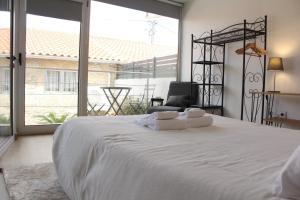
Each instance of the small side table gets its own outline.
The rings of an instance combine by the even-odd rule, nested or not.
[[[158,102],[160,106],[162,106],[164,101],[164,99],[160,98],[151,98],[151,106],[153,107],[154,106],[154,102]]]
[[[124,103],[131,89],[130,87],[102,87],[102,89],[110,105],[110,106],[106,113],[107,114],[112,110],[114,111],[115,115],[118,115],[120,113],[125,114],[123,110],[122,111],[122,106]],[[124,90],[125,95],[122,97],[121,95]],[[118,101],[120,98],[120,102]]]
[[[266,92],[259,92],[256,91],[252,92],[250,116],[251,116],[250,121],[252,122],[256,122],[256,119],[259,111],[260,113],[261,111],[260,107],[264,101],[262,100],[266,99],[266,108],[263,113],[261,117],[261,123],[265,122],[266,125],[273,125],[277,127],[281,127],[284,123],[285,124],[296,126],[300,126],[300,120],[292,119],[287,118],[287,116],[278,116],[274,115],[274,100],[276,97],[285,96],[289,96],[300,97],[300,93],[275,92],[270,91]]]

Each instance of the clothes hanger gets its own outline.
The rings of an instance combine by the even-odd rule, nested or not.
[[[250,43],[246,44],[245,48],[241,48],[236,50],[235,52],[240,55],[244,53],[244,51],[246,55],[254,56],[259,57],[260,57],[267,54],[267,51],[264,49],[257,46],[256,41],[255,39],[255,42]],[[247,51],[248,50],[249,50],[250,48],[251,52]]]

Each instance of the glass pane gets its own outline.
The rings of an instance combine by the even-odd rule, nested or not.
[[[5,58],[10,55],[10,13],[6,11],[0,11],[0,66],[0,136],[11,135],[10,116],[10,88],[11,90],[10,83],[10,74],[11,72],[10,67],[10,63],[9,59]]]
[[[167,95],[167,89],[170,82],[176,80],[177,66],[178,32],[179,20],[154,14],[126,8],[103,3],[96,1],[92,1],[91,6],[90,39],[88,82],[88,115],[142,114],[147,111],[151,97],[160,97],[166,99]],[[118,104],[114,104],[114,108],[110,108],[113,99],[112,96],[117,97]],[[118,108],[123,103],[121,109]],[[106,89],[106,96],[104,91]]]
[[[77,89],[78,84],[77,83],[77,78],[78,76],[76,72],[69,71],[65,71],[67,72],[64,72],[64,83],[63,88],[64,86],[64,91],[71,92],[75,92]]]
[[[77,115],[78,105],[78,80],[77,75],[79,64],[79,48],[80,26],[80,22],[59,19],[27,14],[26,45],[26,60],[25,95],[25,125],[59,124]]]

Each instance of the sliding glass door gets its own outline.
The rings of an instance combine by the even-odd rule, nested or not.
[[[43,1],[32,0],[28,0],[20,3],[27,9],[22,18],[23,29],[20,34],[20,39],[22,59],[21,67],[21,76],[24,80],[21,90],[21,116],[20,120],[21,124],[21,132],[30,133],[47,133],[52,131],[60,124],[78,115],[78,87],[80,48],[81,16],[82,8],[82,3],[73,1],[48,1],[48,5],[43,5]],[[66,12],[61,8],[57,7],[61,4],[62,7],[68,6],[73,11],[73,15]]]
[[[0,0],[0,137],[12,136],[12,97],[13,93],[12,89],[13,63],[13,39],[12,35],[13,19],[12,11],[13,6],[11,2],[7,0]]]
[[[78,101],[78,80],[79,56],[80,22],[53,18],[35,15],[27,14],[26,30],[25,81],[25,126],[35,125],[58,124],[63,123],[64,121],[77,115]]]
[[[18,4],[17,56],[19,61],[16,68],[17,74],[17,124],[18,132],[24,134],[38,134],[54,132],[58,125],[80,115],[95,115],[138,114],[145,113],[149,104],[151,97],[158,97],[167,98],[167,88],[170,82],[177,79],[178,54],[178,39],[180,8],[157,1],[149,1],[129,0],[126,4],[131,6],[125,9],[125,1],[121,0],[112,1],[106,0],[93,1],[89,0],[15,0]],[[112,96],[118,96],[116,106],[121,108],[111,108]],[[111,93],[105,95],[104,90],[105,86],[111,88]],[[118,88],[127,88],[123,92],[118,95]]]

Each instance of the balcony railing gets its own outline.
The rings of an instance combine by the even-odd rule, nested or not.
[[[177,69],[177,55],[169,55],[171,56],[167,56],[150,59],[134,62],[122,65],[118,68],[117,79],[133,79],[148,78],[149,76],[152,78],[161,78],[172,77],[176,77]]]

